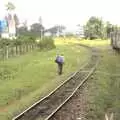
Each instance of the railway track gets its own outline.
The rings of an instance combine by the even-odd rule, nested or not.
[[[42,99],[20,114],[12,119],[13,120],[48,120],[64,105],[74,94],[78,89],[79,87],[83,85],[83,84],[94,71],[98,63],[99,59],[98,51],[95,49],[87,47],[88,49],[92,50],[92,53],[90,58],[86,64],[75,73],[71,76],[62,84],[47,96]]]

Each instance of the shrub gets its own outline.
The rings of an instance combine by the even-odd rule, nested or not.
[[[6,46],[14,46],[19,45],[28,44],[35,43],[35,37],[33,36],[20,36],[16,39],[12,39],[14,40],[8,39],[0,39],[0,48],[4,48]]]
[[[48,49],[46,50],[50,49],[55,48],[54,39],[53,41],[52,37],[44,37],[43,39],[39,41],[38,46],[40,49]]]
[[[12,43],[14,42],[9,39],[1,39],[0,42],[0,48],[4,48],[6,46],[14,44]]]

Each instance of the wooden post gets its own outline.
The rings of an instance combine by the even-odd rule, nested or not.
[[[9,48],[10,47],[6,46],[6,59],[10,58],[9,57]]]
[[[0,60],[4,59],[3,58],[3,49],[0,49]]]
[[[16,44],[16,57],[18,54],[18,46]]]
[[[28,53],[28,44],[26,44],[27,51]]]
[[[14,56],[14,46],[12,46],[8,49],[10,49],[9,56],[12,57]]]
[[[16,46],[13,47],[13,53],[15,57],[16,55]]]
[[[19,45],[19,50],[21,56],[22,53],[22,47],[23,46]]]
[[[23,55],[25,52],[25,46],[23,44]]]

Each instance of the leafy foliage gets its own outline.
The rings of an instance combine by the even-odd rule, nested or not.
[[[92,39],[103,38],[104,37],[103,30],[104,30],[103,21],[100,19],[96,17],[91,17],[88,21],[84,27],[85,33],[86,38]]]
[[[42,25],[39,23],[35,23],[31,25],[31,32],[37,37],[41,36],[41,31],[43,34],[44,29],[43,25]]]
[[[9,39],[1,39],[0,42],[0,48],[4,48],[6,46],[13,46],[26,44],[35,43],[35,38],[31,36],[20,36],[16,39],[11,40]]]
[[[84,32],[85,38],[90,39],[97,39],[101,38],[99,39],[109,38],[110,37],[110,33],[113,31],[115,31],[120,30],[120,27],[118,25],[114,25],[109,22],[110,21],[105,22],[100,18],[92,16],[93,17],[89,17],[91,18],[89,19],[84,27]]]
[[[38,44],[38,47],[41,49],[50,49],[55,48],[54,39],[53,41],[52,37],[45,37],[41,40],[40,41]]]
[[[45,32],[49,32],[53,35],[55,35],[59,32],[60,33],[64,32],[62,31],[65,30],[65,26],[61,25],[55,25],[57,26],[53,26],[53,27],[46,30]]]
[[[13,10],[15,10],[16,7],[15,6],[12,2],[8,2],[6,5],[6,9],[10,11]]]

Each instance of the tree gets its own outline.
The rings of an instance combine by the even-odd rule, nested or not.
[[[113,25],[108,21],[107,20],[105,28],[106,30],[106,37],[109,38],[110,36],[110,34],[113,30],[114,32],[114,25]]]
[[[111,24],[108,20],[106,23],[106,26],[105,26],[107,38],[110,38],[110,33],[115,31],[119,31],[120,29],[120,27],[117,25],[115,25]]]
[[[65,26],[61,25],[59,25],[58,28],[59,28],[59,32],[61,33],[67,28]]]
[[[95,17],[91,17],[88,21],[84,27],[84,31],[85,37],[90,39],[103,38],[104,36],[104,26],[103,21],[99,18]]]
[[[60,25],[55,25],[57,26],[53,26],[53,27],[46,30],[46,32],[50,32],[52,35],[56,35],[58,32],[58,34],[62,34],[63,30],[67,29],[64,27],[66,26]]]
[[[19,35],[24,35],[28,32],[26,27],[24,26],[20,27],[17,29],[18,36]]]
[[[31,25],[31,33],[32,31],[34,35],[38,37],[40,36],[41,37],[41,31],[44,31],[44,29],[45,29],[43,25],[39,23],[35,23]],[[42,32],[43,35],[44,32]]]
[[[15,10],[16,7],[15,6],[12,2],[8,2],[5,6],[6,6],[6,10],[8,11],[12,11]]]
[[[18,35],[27,35],[29,31],[28,32],[27,26],[27,22],[26,19],[23,23],[23,26],[22,26],[18,28],[17,27],[17,31]]]
[[[48,29],[44,32],[50,32],[52,35],[56,35],[58,31],[58,29],[55,25],[54,27]]]

